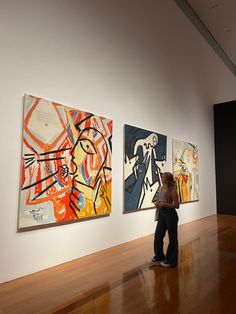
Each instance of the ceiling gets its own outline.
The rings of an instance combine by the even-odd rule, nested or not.
[[[174,0],[178,5],[198,29],[211,46],[221,58],[236,77],[236,0]]]

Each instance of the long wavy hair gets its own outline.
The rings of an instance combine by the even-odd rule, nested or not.
[[[172,173],[170,172],[164,172],[162,175],[163,177],[164,175],[167,181],[167,186],[169,190],[177,189],[176,188],[176,180],[175,182],[174,177]]]

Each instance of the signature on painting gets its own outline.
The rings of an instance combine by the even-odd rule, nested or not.
[[[40,222],[43,220],[43,216],[42,211],[43,208],[39,207],[41,208],[35,209],[30,210],[30,213],[35,221]]]

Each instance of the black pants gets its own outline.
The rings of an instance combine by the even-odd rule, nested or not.
[[[161,261],[166,260],[167,263],[176,266],[178,263],[178,231],[177,233],[178,225],[178,216],[176,210],[168,208],[159,209],[160,211],[157,224],[155,234],[154,245],[155,259]],[[169,239],[169,244],[167,250],[166,255],[164,254],[163,249],[163,240],[167,229],[168,233]]]

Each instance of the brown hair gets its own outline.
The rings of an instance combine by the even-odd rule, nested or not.
[[[167,180],[167,185],[170,190],[175,189],[176,189],[176,182],[175,182],[173,174],[170,172],[165,172],[161,175],[164,176],[165,176]]]

